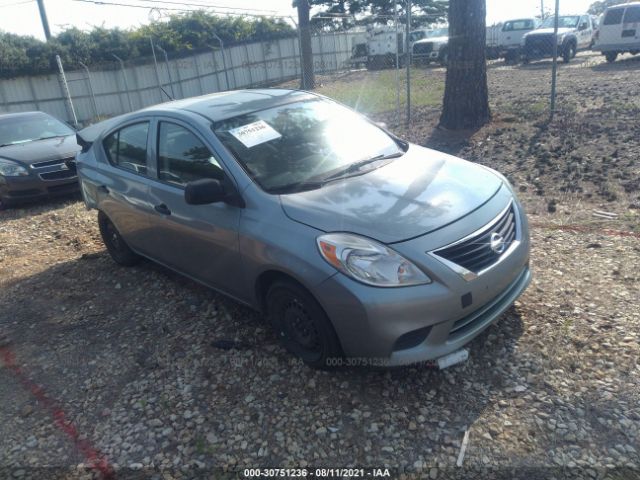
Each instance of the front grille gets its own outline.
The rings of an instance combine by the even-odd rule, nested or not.
[[[46,161],[42,162],[36,162],[32,164],[31,165],[32,168],[37,169],[61,165],[68,161],[73,160],[74,160],[74,157],[70,157],[68,158],[64,158],[53,160]]]
[[[478,233],[455,244],[433,252],[436,255],[465,268],[472,272],[477,273],[495,263],[509,248],[515,239],[516,235],[516,228],[515,211],[512,203],[506,211]],[[501,235],[503,244],[499,242],[499,238],[495,234]],[[494,249],[492,245],[492,239],[494,243]]]
[[[66,170],[61,170],[50,172],[43,173],[39,174],[39,175],[42,180],[49,181],[68,179],[76,177],[76,172],[67,168]]]
[[[414,45],[413,48],[413,54],[416,55],[426,55],[430,54],[433,50],[433,43],[427,42],[425,43],[419,43]]]
[[[525,44],[525,50],[527,54],[532,55],[549,55],[553,54],[554,34],[537,34],[535,35],[531,35],[526,37]]]

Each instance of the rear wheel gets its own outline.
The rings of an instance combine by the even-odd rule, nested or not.
[[[132,266],[136,264],[140,261],[141,257],[130,249],[115,226],[107,216],[103,212],[99,212],[98,217],[98,222],[101,235],[106,248],[114,261],[119,264],[125,266]]]
[[[342,352],[338,338],[327,316],[320,305],[305,289],[293,282],[284,280],[275,282],[268,290],[266,298],[266,304],[267,314],[282,344],[288,351],[301,359],[308,365],[315,368],[327,368],[331,366],[331,360],[342,358]]]
[[[615,62],[618,56],[618,52],[609,52],[605,54],[606,60],[608,63],[612,63]]]

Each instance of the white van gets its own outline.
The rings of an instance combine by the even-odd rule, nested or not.
[[[629,52],[633,54],[640,54],[640,2],[636,2],[613,6],[608,8],[602,18],[594,49],[601,52],[605,55],[608,62],[614,62],[619,54]]]

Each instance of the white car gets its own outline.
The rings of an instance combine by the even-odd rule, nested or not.
[[[609,7],[605,12],[602,18],[596,40],[594,50],[601,52],[605,55],[608,62],[614,62],[619,54],[628,52],[634,54],[640,53],[640,2],[635,2]]]

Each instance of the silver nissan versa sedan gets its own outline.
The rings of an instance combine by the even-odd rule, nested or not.
[[[77,135],[83,151],[76,157],[82,193],[87,206],[98,210],[98,224],[106,246],[116,263],[131,265],[144,256],[224,293],[266,314],[286,348],[311,366],[322,367],[345,364],[393,366],[443,358],[459,353],[463,346],[494,322],[518,297],[530,283],[528,226],[525,214],[506,178],[488,168],[405,142],[355,112],[327,98],[307,92],[278,89],[227,92],[160,105],[109,120],[83,130]]]

